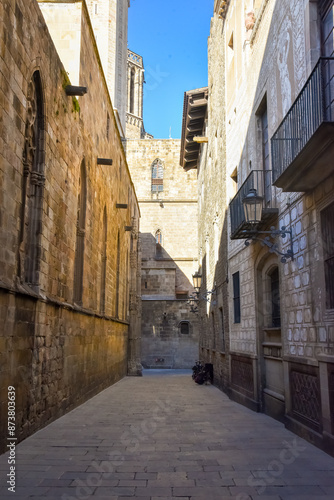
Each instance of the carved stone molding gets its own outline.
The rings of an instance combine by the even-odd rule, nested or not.
[[[130,300],[129,307],[130,311],[137,311],[138,309],[138,301],[137,294],[133,293],[130,293]]]
[[[137,253],[135,251],[131,251],[130,254],[130,267],[132,268],[136,268],[137,266]]]
[[[230,0],[216,0],[215,5],[215,12],[218,14],[221,19],[225,19],[229,3],[230,3]]]
[[[44,186],[45,182],[45,177],[42,173],[34,171],[31,174],[30,180],[31,184],[39,186]]]

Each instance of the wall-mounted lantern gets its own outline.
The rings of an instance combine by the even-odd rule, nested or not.
[[[187,303],[190,307],[190,311],[196,313],[198,312],[198,302],[202,300],[204,301],[211,302],[211,297],[208,296],[216,293],[216,284],[213,289],[209,291],[207,290],[201,294],[200,291],[202,283],[202,275],[200,271],[196,271],[194,275],[192,276],[193,280],[194,289],[195,289],[194,293],[189,296]]]
[[[255,228],[261,221],[262,217],[263,197],[258,195],[256,189],[251,188],[246,196],[242,199],[246,223],[253,227],[251,231],[247,231],[248,234],[253,233],[250,237],[245,240],[245,245],[249,247],[250,241],[259,241],[263,246],[267,246],[270,252],[283,256],[281,258],[281,262],[285,263],[288,257],[289,258],[293,259],[292,229],[284,226],[280,229],[276,229],[274,226],[270,227],[270,231],[260,231]],[[285,252],[281,252],[278,248],[277,243],[272,242],[271,239],[275,239],[278,235],[284,238],[288,235],[290,235],[290,248]],[[261,234],[271,235],[261,239],[257,236]]]

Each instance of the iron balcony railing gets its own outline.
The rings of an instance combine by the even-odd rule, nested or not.
[[[269,220],[273,220],[277,216],[278,210],[273,207],[272,194],[272,186],[271,184],[272,174],[271,170],[253,170],[248,176],[235,196],[230,203],[231,231],[231,239],[235,239],[248,238],[250,233],[248,232],[252,229],[247,222],[246,224],[243,204],[243,200],[251,189],[256,189],[258,195],[263,196],[263,205],[262,220],[263,224],[267,224]]]
[[[271,139],[273,175],[273,185],[277,180],[303,149],[322,123],[330,122],[334,121],[334,57],[321,57],[313,70],[306,83]]]

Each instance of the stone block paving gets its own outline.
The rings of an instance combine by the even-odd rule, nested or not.
[[[263,414],[257,414],[232,401],[222,392],[210,385],[198,386],[192,380],[189,371],[145,371],[142,378],[127,377],[16,446],[16,493],[9,492],[6,483],[9,470],[7,454],[0,456],[0,498],[64,500],[76,499],[109,500],[172,500],[222,500],[226,499],[249,500],[322,500],[334,498],[334,459],[284,428],[282,424]]]

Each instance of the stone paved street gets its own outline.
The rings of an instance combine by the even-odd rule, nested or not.
[[[334,499],[334,459],[320,450],[286,430],[282,424],[262,414],[257,414],[234,402],[213,386],[198,386],[192,380],[189,371],[145,371],[142,378],[125,378],[70,413],[59,419],[23,442],[16,447],[16,493],[8,492],[6,484],[8,470],[7,455],[0,456],[1,483],[0,498],[24,499],[28,498],[56,500],[63,499],[115,499],[166,500],[177,498],[181,500],[267,499],[276,500]]]

